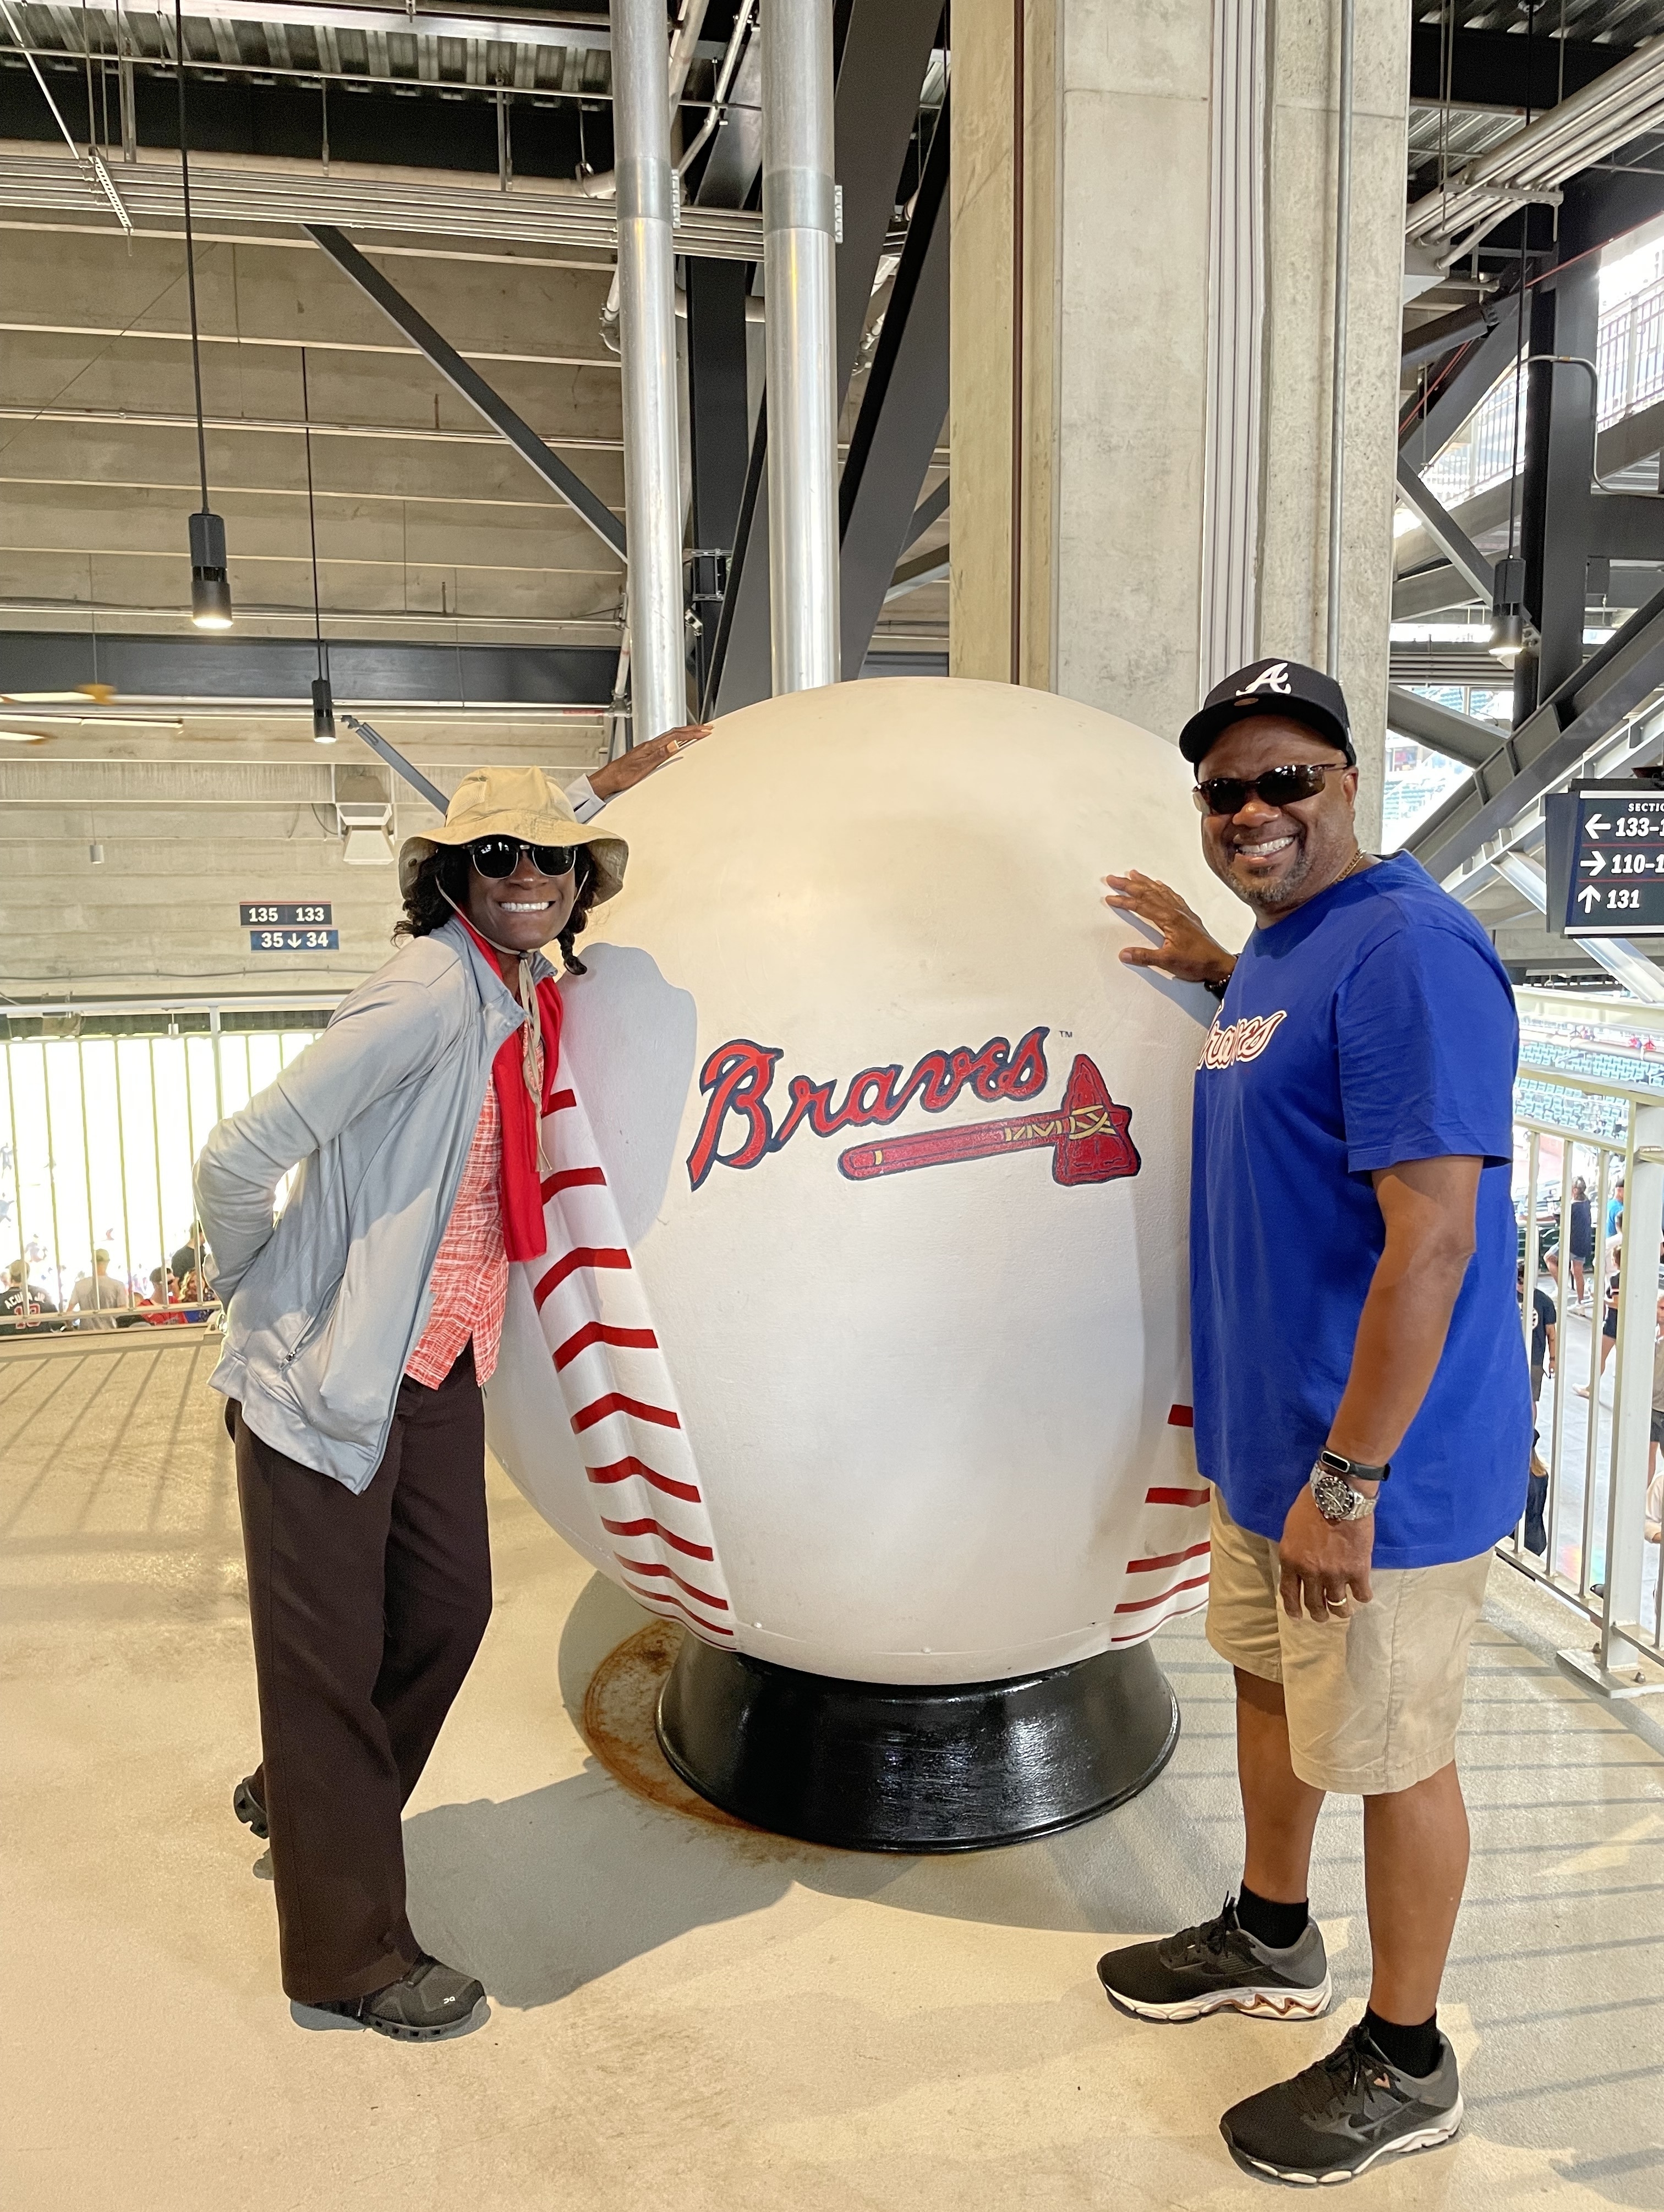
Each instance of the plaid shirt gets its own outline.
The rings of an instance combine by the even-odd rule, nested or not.
[[[489,1381],[497,1363],[505,1305],[508,1275],[500,1196],[502,1143],[500,1113],[494,1083],[488,1079],[484,1102],[455,1201],[429,1279],[432,1302],[428,1325],[405,1370],[407,1376],[434,1389],[443,1381],[472,1336],[477,1381]]]

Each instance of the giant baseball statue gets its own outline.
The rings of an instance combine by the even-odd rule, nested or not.
[[[966,681],[852,682],[767,702],[722,720],[710,740],[609,810],[631,852],[628,884],[578,948],[589,973],[566,981],[562,1086],[546,1127],[548,1254],[513,1271],[500,1367],[488,1393],[491,1443],[538,1511],[598,1568],[688,1632],[658,1714],[666,1753],[697,1789],[757,1824],[827,1842],[910,1850],[972,1847],[1068,1826],[1143,1787],[1171,1753],[1178,1713],[1147,1640],[1204,1597],[1208,1516],[1190,1430],[1186,1228],[1191,1079],[1215,1008],[1207,995],[1117,960],[1135,927],[1102,905],[1103,872],[1135,865],[1179,887],[1221,936],[1241,927],[1202,864],[1186,769],[1173,748],[1139,728],[1048,694]]]

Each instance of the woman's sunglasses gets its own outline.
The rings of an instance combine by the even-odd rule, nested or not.
[[[574,868],[580,848],[533,844],[509,836],[495,836],[472,841],[466,848],[476,872],[483,878],[497,881],[509,878],[514,872],[522,854],[528,854],[536,871],[547,877],[560,877]]]
[[[1252,779],[1215,777],[1198,783],[1193,793],[1198,811],[1216,816],[1234,816],[1246,805],[1250,795],[1257,795],[1265,805],[1278,807],[1318,796],[1327,774],[1344,771],[1350,763],[1299,763],[1275,767]]]

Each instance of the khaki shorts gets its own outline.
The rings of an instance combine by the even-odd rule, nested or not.
[[[1491,1555],[1417,1569],[1373,1571],[1371,1602],[1353,1605],[1350,1618],[1320,1623],[1288,1617],[1280,1604],[1278,1555],[1275,1544],[1236,1525],[1215,1488],[1211,1500],[1210,1584],[1205,1627],[1209,1644],[1234,1668],[1283,1686],[1293,1766],[1299,1779],[1324,1790],[1367,1796],[1396,1793],[1425,1780],[1452,1761],[1462,1709],[1470,1638],[1482,1607]]]

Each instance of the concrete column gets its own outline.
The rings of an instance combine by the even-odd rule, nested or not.
[[[1052,687],[1173,736],[1228,655],[1281,652],[1322,665],[1326,635],[1338,9],[1267,7],[1259,0],[992,0],[954,19],[953,350],[950,428],[954,483],[951,665],[954,673]],[[1355,72],[1340,665],[1365,766],[1361,828],[1377,827],[1387,687],[1409,23],[1398,9],[1360,9]]]
[[[633,742],[642,743],[686,720],[681,563],[682,519],[677,402],[678,384],[668,98],[668,38],[661,0],[614,0],[613,13],[619,290]]]

